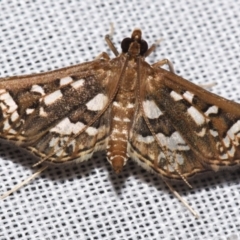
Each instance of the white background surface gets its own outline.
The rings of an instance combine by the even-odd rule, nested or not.
[[[150,44],[161,38],[164,38],[156,52],[146,60],[152,63],[164,58],[171,59],[178,74],[197,84],[217,82],[211,91],[240,103],[240,21],[239,17],[240,2],[231,0],[225,1],[123,1],[76,1],[2,1],[0,7],[0,77],[47,71],[91,60],[104,50],[109,53],[103,36],[109,32],[110,22],[114,23],[115,31],[113,38],[115,44],[118,48],[122,39],[129,36],[135,27],[140,27],[143,32],[143,37]],[[192,191],[182,183],[173,185],[201,216],[196,220],[186,208],[176,199],[159,177],[152,175],[130,161],[120,175],[115,175],[106,160],[100,156],[75,167],[49,169],[35,180],[0,203],[0,239],[205,239],[240,239],[240,173],[239,169],[229,172],[212,173],[200,175],[189,182],[193,185]],[[4,192],[34,172],[31,166],[35,161],[33,157],[16,148],[8,145],[0,145],[0,192]]]

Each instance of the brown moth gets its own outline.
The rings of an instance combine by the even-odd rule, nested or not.
[[[148,48],[147,42],[142,39],[141,30],[137,29],[132,32],[131,38],[126,38],[121,42],[122,53],[119,54],[107,34],[106,41],[116,56],[112,59],[104,52],[96,60],[46,73],[0,79],[0,137],[26,149],[41,159],[36,165],[42,163],[48,163],[61,164],[75,161],[81,162],[91,158],[95,151],[105,150],[107,158],[116,173],[120,172],[130,157],[144,168],[165,178],[176,179],[182,179],[188,184],[186,179],[196,173],[211,170],[217,171],[221,166],[232,166],[240,163],[240,105],[209,92],[179,76],[175,75],[171,63],[166,59],[150,65],[144,60],[155,48],[155,44]],[[170,71],[160,68],[165,64],[169,65]]]

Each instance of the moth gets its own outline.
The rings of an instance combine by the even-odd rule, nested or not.
[[[105,39],[116,57],[112,59],[104,52],[93,61],[45,73],[0,79],[0,137],[25,149],[41,159],[35,164],[64,164],[72,162],[82,162],[91,158],[94,153],[102,150],[106,152],[106,157],[115,172],[119,173],[130,158],[146,169],[166,179],[183,179],[188,185],[187,178],[197,173],[211,170],[218,171],[221,167],[237,165],[240,161],[240,104],[227,100],[208,91],[176,75],[169,60],[165,59],[150,66],[144,59],[156,48],[154,44],[149,48],[139,29],[135,29],[130,38],[124,38],[121,44],[122,52],[118,53],[108,34]],[[161,68],[165,63],[169,66],[170,72]]]

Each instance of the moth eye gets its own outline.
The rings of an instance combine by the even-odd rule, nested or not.
[[[127,53],[129,49],[130,45],[133,41],[131,38],[127,38],[123,39],[123,41],[121,43],[122,52]]]
[[[142,40],[141,39],[140,46],[140,55],[144,55],[147,51],[148,49],[148,45],[146,41]]]

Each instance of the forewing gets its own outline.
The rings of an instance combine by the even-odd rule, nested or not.
[[[140,90],[140,98],[142,102],[142,110],[140,109],[138,113],[139,117],[135,119],[136,123],[142,118],[141,122],[145,125],[147,130],[142,141],[136,141],[134,135],[142,132],[141,124],[135,124],[132,130],[132,136],[130,140],[131,147],[140,151],[140,155],[148,155],[144,153],[153,149],[153,158],[144,160],[144,164],[153,164],[152,168],[156,171],[161,173],[167,177],[176,177],[180,175],[187,177],[197,172],[206,170],[210,168],[217,171],[220,166],[229,166],[239,164],[240,158],[240,149],[239,145],[240,139],[240,105],[222,98],[203,89],[191,83],[176,75],[162,69],[150,68],[146,68],[144,73],[141,77]],[[167,167],[164,164],[170,164],[172,172],[166,171]],[[148,143],[153,136],[154,139],[152,143]]]
[[[117,81],[112,72],[113,68],[111,61],[101,59],[91,62],[47,73],[20,77],[6,78],[0,80],[0,137],[11,141],[31,151],[36,155],[54,162],[66,162],[75,159],[81,161],[85,159],[90,158],[93,152],[104,148],[109,132],[110,109],[105,109],[109,102],[116,87]],[[119,70],[115,69],[114,75]]]

